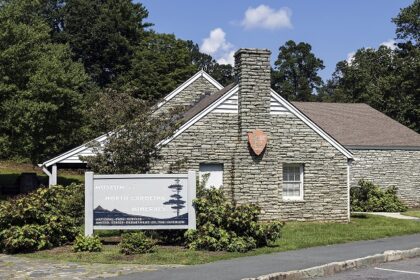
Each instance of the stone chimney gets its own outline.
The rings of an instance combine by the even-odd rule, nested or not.
[[[239,115],[239,124],[244,136],[252,130],[259,129],[268,131],[270,124],[270,96],[271,80],[270,51],[265,49],[239,49],[235,54],[235,68],[236,76],[239,87],[238,103]]]
[[[276,176],[276,161],[270,153],[270,131],[271,127],[270,112],[271,67],[270,62],[270,51],[265,49],[239,49],[235,54],[235,72],[239,88],[238,97],[238,118],[239,124],[237,150],[235,157],[234,194],[233,195],[235,201],[239,203],[246,202],[261,204],[263,211],[273,211],[273,213],[263,213],[265,217],[269,217],[275,214],[277,210],[275,205],[273,205],[273,196],[276,197],[278,193],[278,187],[276,183]],[[248,141],[248,133],[256,130],[261,130],[268,138],[266,149],[258,156]]]

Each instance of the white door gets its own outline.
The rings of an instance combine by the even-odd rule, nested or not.
[[[205,188],[215,187],[216,188],[220,188],[223,184],[223,164],[212,163],[206,164],[208,163],[202,163],[204,164],[200,164],[199,171],[200,183],[202,180],[202,178],[204,174],[209,174],[209,177],[205,185]]]

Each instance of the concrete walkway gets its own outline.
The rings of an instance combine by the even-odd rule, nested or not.
[[[166,280],[164,279],[179,280],[197,279],[204,280],[239,280],[245,278],[256,277],[276,272],[295,270],[312,267],[332,262],[353,259],[372,255],[389,250],[405,250],[419,247],[420,243],[420,234],[416,234],[368,241],[361,241],[329,246],[316,247],[305,249],[250,257],[246,257],[200,265],[180,267],[181,268],[163,269],[157,271],[149,272],[133,273],[111,279],[120,280]]]
[[[397,212],[352,212],[352,214],[365,214],[381,216],[392,218],[407,220],[416,220],[420,221],[420,218],[409,216],[402,215],[401,213]]]
[[[148,271],[170,267],[175,267],[173,266],[139,265],[123,264],[87,264],[53,261],[45,259],[35,259],[11,256],[11,255],[0,254],[0,280],[25,279],[54,280],[58,279],[63,280],[99,279],[122,275],[129,273],[144,271]]]

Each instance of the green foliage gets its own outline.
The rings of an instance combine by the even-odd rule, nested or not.
[[[191,62],[190,53],[186,42],[177,38],[171,34],[158,34],[150,31],[136,49],[133,55],[132,66],[128,74],[120,77],[118,83],[122,89],[133,93],[134,96],[143,100],[156,101],[170,92],[186,80],[198,70]]]
[[[97,124],[98,129],[106,129],[108,124],[120,125],[118,128],[108,135],[107,141],[103,147],[96,143],[91,143],[96,155],[83,158],[95,172],[108,174],[117,173],[145,173],[150,169],[150,165],[152,161],[160,157],[160,150],[161,146],[157,145],[160,141],[170,136],[177,127],[177,113],[176,109],[160,113],[153,113],[151,108],[148,103],[132,97],[127,94],[117,94],[112,91],[101,96],[92,111],[94,115],[94,119],[103,119],[105,122],[99,121]],[[123,110],[119,105],[125,106]]]
[[[405,40],[413,45],[419,46],[420,36],[420,0],[414,0],[412,4],[405,8],[401,9],[401,10],[397,17],[393,18],[392,20],[396,25],[396,32],[397,38]]]
[[[384,46],[382,46],[377,49],[360,49],[356,52],[352,61],[342,61],[338,63],[332,79],[328,83],[328,89],[319,96],[323,101],[366,103],[393,118],[401,123],[420,132],[420,96],[419,92],[420,84],[420,79],[417,73],[420,71],[420,48],[415,48],[400,50],[392,50]]]
[[[212,188],[208,189],[199,188],[198,197],[194,202],[197,215],[197,230],[188,230],[185,235],[187,242],[187,247],[193,249],[201,249],[213,251],[220,251],[245,252],[253,249],[257,247],[261,247],[274,243],[281,235],[281,229],[284,224],[279,222],[263,223],[259,222],[258,216],[260,212],[258,205],[246,204],[237,206],[230,203],[221,190]]]
[[[0,248],[9,253],[39,250],[62,245],[72,241],[75,237],[82,223],[84,207],[83,185],[73,185],[67,187],[57,186],[49,188],[41,188],[33,192],[15,199],[4,202],[0,204]]]
[[[76,238],[73,245],[73,251],[76,252],[98,252],[102,250],[102,244],[98,236],[95,235],[91,236],[85,236],[81,234],[79,234]]]
[[[127,233],[122,235],[122,239],[120,245],[120,252],[126,255],[137,254],[149,253],[154,251],[156,242],[150,238],[149,238],[142,232],[133,232],[131,233]]]
[[[224,86],[226,86],[234,81],[233,65],[228,64],[220,64],[215,61],[210,55],[199,52],[199,45],[191,41],[187,41],[188,47],[190,52],[192,64],[196,66],[197,70],[201,69],[207,72],[211,76]]]
[[[361,180],[358,187],[354,187],[350,189],[351,203],[351,211],[376,212],[400,212],[407,211],[407,206],[403,204],[397,196],[397,187],[391,187],[383,190],[378,186],[373,184],[372,182]]]
[[[17,157],[30,159],[36,163],[48,156],[54,155],[69,148],[82,139],[80,128],[82,124],[82,103],[89,79],[85,73],[82,64],[72,61],[71,53],[67,45],[52,43],[50,39],[50,30],[46,23],[31,11],[39,9],[39,1],[9,1],[0,8],[0,153],[2,158],[10,158]]]
[[[284,45],[279,48],[279,52],[272,75],[272,88],[288,100],[307,101],[311,101],[314,99],[313,92],[323,84],[321,77],[318,75],[318,71],[324,69],[323,61],[315,56],[311,51],[312,48],[310,44],[302,42],[296,44],[293,40],[289,40]]]
[[[131,59],[133,55],[135,46],[141,41],[144,35],[144,29],[151,24],[143,22],[148,17],[148,12],[142,4],[133,2],[129,0],[66,0],[61,10],[62,30],[58,29],[58,33],[55,37],[57,41],[61,41],[69,44],[74,55],[75,60],[81,60],[83,63],[87,72],[99,86],[104,87],[112,81],[118,76],[128,71],[131,67]]]
[[[327,82],[327,86],[321,90],[318,97],[320,101],[337,102],[365,103],[420,133],[420,75],[420,49],[418,41],[420,36],[420,1],[416,0],[409,7],[402,9],[397,17],[392,20],[397,26],[396,35],[398,40],[393,50],[382,45],[378,49],[366,48],[358,49],[351,61],[341,61],[337,63],[332,79]]]

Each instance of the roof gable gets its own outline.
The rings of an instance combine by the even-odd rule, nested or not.
[[[40,166],[48,167],[57,163],[84,163],[79,159],[79,156],[89,156],[94,154],[89,145],[91,143],[95,141],[101,143],[103,143],[107,138],[108,134],[105,134],[95,139],[83,144],[57,156],[39,165]],[[157,104],[157,110],[197,80],[202,77],[205,79],[219,90],[223,89],[223,86],[203,70],[200,70],[190,78],[179,86],[174,90],[163,98],[163,101]]]
[[[90,143],[97,142],[101,143],[101,144],[105,142],[108,136],[108,134],[104,134],[96,138],[73,149],[59,155],[39,165],[40,166],[48,167],[57,163],[84,163],[79,159],[79,155],[82,156],[90,156],[94,155],[94,154],[91,147],[90,148]]]
[[[161,145],[165,145],[169,143],[186,130],[208,114],[213,111],[219,109],[222,104],[237,94],[239,89],[238,85],[232,84],[202,100],[185,113],[184,118],[185,123],[169,138],[166,139],[159,143]],[[307,125],[319,135],[349,159],[354,159],[351,153],[332,137],[307,117],[290,103],[283,98],[277,93],[271,89],[270,93],[272,98],[271,103],[271,112],[275,114],[285,114],[292,113]]]
[[[203,70],[200,70],[194,75],[170,93],[164,97],[162,101],[158,103],[157,108],[161,107],[190,85],[195,82],[195,81],[201,77],[202,77],[208,81],[213,85],[219,90],[220,90],[224,87]]]

